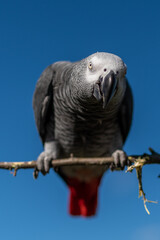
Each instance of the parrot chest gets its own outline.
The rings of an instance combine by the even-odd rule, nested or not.
[[[120,133],[118,127],[114,126],[113,131],[109,128],[103,126],[101,122],[96,124],[98,125],[91,128],[87,127],[87,124],[79,126],[76,132],[76,128],[74,128],[74,132],[68,130],[68,136],[66,135],[65,139],[69,139],[68,141],[61,139],[61,145],[63,149],[63,157],[70,157],[71,154],[76,157],[95,157],[110,156],[117,149],[122,147],[122,142]],[[89,182],[93,179],[97,178],[103,175],[103,174],[108,168],[105,166],[63,166],[60,171],[66,176],[80,180],[80,181]]]
[[[63,157],[69,157],[71,154],[76,157],[95,157],[110,156],[114,150],[119,149],[117,148],[122,148],[122,140],[121,135],[118,124],[114,121],[101,120],[101,119],[85,121],[70,121],[66,119],[66,121],[62,123],[60,120],[58,123],[58,130],[56,133],[56,137],[60,144],[63,151]]]
[[[93,109],[87,108],[81,109],[81,108],[76,111],[70,108],[64,104],[64,108],[62,105],[58,108],[55,109],[55,137],[58,141],[60,145],[61,150],[60,154],[60,158],[67,158],[72,155],[75,157],[99,157],[110,156],[117,149],[122,149],[122,139],[121,134],[117,120],[117,113],[111,114],[108,116],[104,110],[99,106]],[[88,182],[92,179],[102,176],[107,168],[104,166],[64,166],[60,168],[63,175],[73,178],[76,178],[82,181]]]

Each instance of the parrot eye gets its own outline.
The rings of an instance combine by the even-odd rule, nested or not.
[[[91,71],[93,68],[91,61],[88,65],[88,67]]]

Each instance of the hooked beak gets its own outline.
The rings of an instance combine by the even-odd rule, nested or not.
[[[114,94],[116,89],[117,84],[117,80],[115,75],[113,71],[111,71],[103,78],[104,77],[99,77],[98,81],[94,84],[93,95],[98,101],[103,100],[103,108],[105,108],[110,101]]]

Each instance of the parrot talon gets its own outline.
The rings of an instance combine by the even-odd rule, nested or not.
[[[116,150],[116,151],[112,153],[112,158],[113,156],[114,161],[110,166],[111,171],[116,170],[124,170],[124,168],[127,164],[127,156],[125,152],[121,150]]]
[[[48,153],[44,151],[45,152],[42,152],[39,156],[37,160],[37,169],[39,172],[40,170],[42,174],[45,175],[48,173],[49,173],[49,171],[51,164],[52,160],[55,159],[54,153]]]
[[[38,178],[39,170],[36,168],[35,167],[33,174],[34,179],[37,179]]]

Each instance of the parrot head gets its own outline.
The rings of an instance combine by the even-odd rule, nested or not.
[[[79,77],[78,81],[79,85],[78,90],[81,94],[81,95],[90,97],[94,98],[97,102],[102,102],[102,108],[106,108],[111,101],[114,104],[118,99],[118,103],[123,97],[125,92],[126,86],[126,81],[125,77],[127,69],[125,64],[120,57],[113,54],[102,52],[98,52],[93,54],[86,58],[80,61],[81,65],[80,71],[78,75]]]
[[[87,61],[86,78],[87,81],[93,84],[93,96],[99,101],[103,100],[103,108],[105,108],[112,99],[114,97],[119,99],[120,95],[122,98],[125,91],[126,86],[125,81],[125,76],[127,69],[126,65],[124,63],[121,58],[113,54],[105,53],[97,53],[88,57]]]

